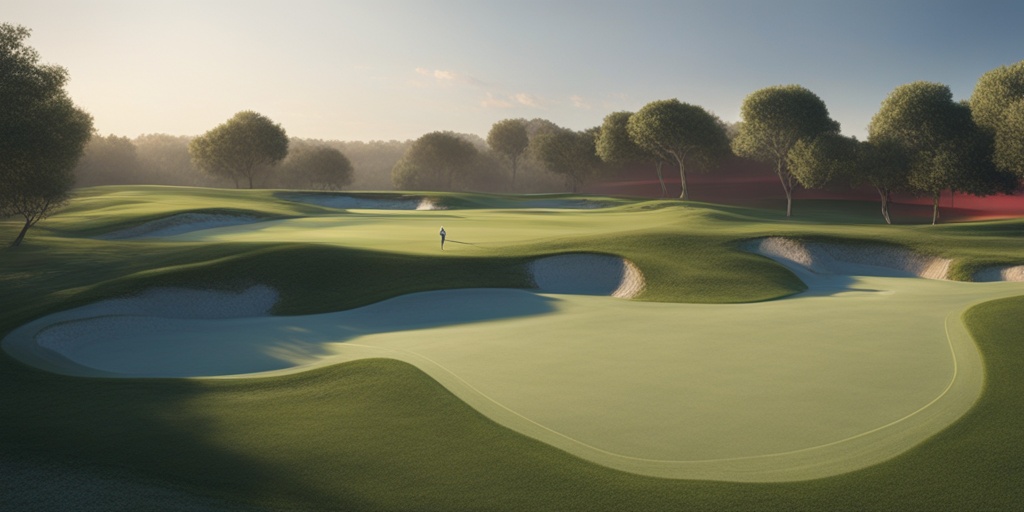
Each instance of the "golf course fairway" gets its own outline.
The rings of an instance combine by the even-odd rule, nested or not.
[[[972,304],[1024,293],[1021,283],[967,283],[900,277],[849,275],[816,273],[789,263],[809,290],[781,300],[744,304],[675,304],[632,302],[616,298],[507,289],[444,290],[405,295],[352,310],[305,316],[255,316],[227,313],[225,318],[194,318],[194,314],[122,312],[96,304],[47,316],[14,331],[4,339],[4,349],[28,364],[68,375],[102,377],[247,377],[270,376],[366,358],[389,357],[415,365],[488,417],[506,426],[591,461],[625,471],[658,477],[736,481],[779,481],[818,478],[854,470],[886,460],[932,436],[965,413],[982,392],[983,362],[959,318]],[[326,240],[353,223],[321,218],[254,223],[191,232],[168,239],[209,242],[277,238],[286,232],[288,241]],[[244,299],[226,293],[220,303],[207,304],[207,312]],[[579,276],[581,285],[600,276]]]
[[[6,252],[0,270],[5,286],[0,383],[12,391],[0,396],[0,447],[29,462],[37,455],[95,462],[162,479],[198,496],[272,508],[621,510],[628,502],[666,510],[687,502],[702,508],[791,508],[796,505],[903,508],[901,476],[914,480],[914,504],[962,506],[1013,502],[1010,463],[992,463],[992,453],[1017,453],[1000,432],[1017,432],[1004,390],[1017,370],[988,359],[995,343],[1012,343],[995,314],[971,313],[1024,296],[1024,282],[957,282],[985,269],[1018,265],[1020,220],[940,226],[880,226],[858,210],[806,205],[808,219],[788,220],[776,212],[692,203],[598,199],[603,208],[558,208],[584,200],[449,194],[418,194],[432,209],[370,209],[381,193],[356,202],[305,202],[271,191],[220,191],[166,187],[113,187],[84,190],[67,210],[40,225],[21,250]],[[889,265],[902,259],[924,268],[930,280]],[[436,231],[442,224],[450,235],[442,252]]]

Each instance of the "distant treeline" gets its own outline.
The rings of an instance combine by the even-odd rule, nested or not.
[[[77,187],[142,184],[235,188],[231,180],[202,172],[194,164],[189,152],[189,143],[195,137],[164,134],[146,134],[133,139],[123,136],[94,134],[86,148],[74,171]],[[289,157],[303,148],[322,146],[336,149],[349,159],[353,167],[352,182],[343,188],[350,190],[395,190],[392,171],[415,141],[348,141],[290,138]],[[490,150],[483,138],[470,134],[457,134],[477,147],[481,155],[471,181],[462,185],[467,189],[488,192],[508,192],[507,165]],[[546,171],[538,163],[528,162],[521,167],[516,189],[521,192],[556,192],[564,190],[563,179]],[[258,186],[264,188],[306,189],[312,187],[299,176],[288,172],[289,162],[287,158],[280,165],[262,174]]]

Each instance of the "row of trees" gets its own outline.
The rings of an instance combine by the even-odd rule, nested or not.
[[[76,186],[83,187],[108,185],[143,184],[213,187],[235,186],[229,177],[212,175],[197,168],[189,153],[189,145],[194,137],[163,134],[147,134],[131,139],[123,136],[93,134],[74,170]],[[350,188],[365,190],[384,190],[392,188],[391,169],[411,145],[411,141],[331,141],[290,138],[288,156],[278,165],[254,177],[254,186],[273,188],[322,189]],[[348,181],[344,175],[334,174],[335,180],[323,183],[314,169],[307,169],[292,159],[303,149],[322,147],[333,148],[349,160],[353,170]]]
[[[1024,140],[1024,125],[1015,125],[1014,109],[997,110],[1008,103],[1024,105],[1024,61],[1011,68],[999,68],[981,77],[969,102],[955,102],[947,85],[928,82],[915,82],[897,87],[883,102],[869,125],[868,141],[860,141],[840,135],[836,129],[797,139],[778,160],[780,168],[786,170],[793,180],[806,188],[816,188],[835,183],[872,186],[879,194],[883,218],[890,224],[889,204],[893,192],[911,192],[931,198],[933,205],[932,224],[938,220],[939,195],[947,189],[979,196],[1014,192],[1024,177],[1024,153],[1008,141]],[[1012,82],[1014,74],[1018,83],[1016,88],[1004,86]]]
[[[946,189],[982,196],[1016,189],[1024,177],[1024,61],[992,70],[980,78],[969,101],[955,102],[947,85],[920,81],[898,87],[886,98],[870,123],[868,141],[844,137],[820,97],[798,85],[768,87],[751,93],[743,102],[740,122],[730,127],[701,107],[672,100],[653,101],[636,112],[614,112],[600,126],[577,132],[544,120],[506,119],[494,124],[486,139],[447,132],[432,132],[413,142],[389,142],[387,156],[373,158],[377,184],[390,165],[391,182],[399,188],[537,191],[550,185],[549,177],[557,177],[573,192],[602,171],[639,162],[652,163],[665,196],[667,192],[661,170],[667,161],[679,168],[683,199],[688,199],[686,170],[710,170],[730,153],[769,164],[778,177],[787,198],[787,215],[791,215],[793,191],[796,186],[812,188],[838,183],[873,186],[880,195],[883,218],[890,223],[888,205],[893,192],[910,191],[933,198],[933,224],[938,217],[938,195]],[[68,76],[63,67],[39,63],[39,54],[25,43],[31,31],[21,26],[0,23],[0,209],[0,217],[21,216],[25,224],[12,245],[19,245],[29,228],[67,200],[75,179],[73,171],[88,143],[89,151],[79,166],[80,175],[94,176],[114,168],[131,168],[146,160],[151,168],[182,169],[187,165],[240,187],[267,183],[268,169],[278,169],[269,184],[321,189],[337,189],[353,183],[353,164],[337,146],[364,152],[366,143],[290,141],[282,127],[256,112],[243,111],[199,137],[143,136],[133,142],[125,138],[94,136],[91,116],[74,105],[64,89]],[[511,180],[503,187],[499,160],[507,161]],[[531,178],[531,186],[521,187],[524,174]],[[137,150],[145,146],[145,158]]]
[[[981,196],[1015,191],[1024,177],[1024,61],[1011,66],[998,68],[982,75],[969,101],[955,102],[947,85],[920,81],[899,86],[888,95],[870,123],[867,141],[841,135],[839,123],[831,118],[825,103],[811,91],[798,85],[766,87],[746,96],[741,108],[741,121],[731,127],[705,109],[673,99],[650,102],[636,112],[615,112],[605,117],[602,126],[576,132],[543,120],[505,119],[493,124],[486,141],[492,154],[500,156],[508,165],[513,190],[520,167],[531,162],[565,179],[567,190],[576,191],[585,181],[609,169],[646,162],[654,168],[664,196],[668,195],[662,171],[667,162],[679,169],[682,199],[689,199],[686,170],[710,171],[731,154],[767,164],[777,176],[786,198],[786,215],[792,215],[794,189],[834,186],[872,186],[879,195],[883,219],[891,224],[889,207],[893,193],[908,192],[932,198],[934,223],[938,220],[940,194],[946,190]],[[473,146],[453,133],[434,132],[419,139],[393,170],[393,179],[398,188],[433,188],[449,190],[465,187],[481,165]]]

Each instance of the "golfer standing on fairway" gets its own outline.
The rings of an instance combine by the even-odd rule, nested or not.
[[[440,230],[441,244],[441,250],[443,251],[444,244],[446,235],[446,232],[442,225]]]

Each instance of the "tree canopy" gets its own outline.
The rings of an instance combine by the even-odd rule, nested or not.
[[[865,183],[871,185],[879,195],[881,203],[881,212],[887,224],[892,224],[889,208],[893,192],[909,190],[907,156],[895,143],[884,141],[866,141],[860,142],[857,166],[850,182],[854,185]]]
[[[664,160],[673,160],[677,163],[680,174],[682,189],[680,198],[686,200],[689,196],[686,179],[686,164],[694,165],[698,170],[707,170],[716,165],[730,153],[729,141],[725,131],[725,127],[721,120],[701,107],[681,102],[675,99],[650,102],[628,119],[627,128],[630,137],[639,146],[649,153]]]
[[[488,133],[486,141],[489,147],[494,151],[510,161],[512,173],[512,186],[514,189],[519,161],[524,154],[529,144],[529,138],[527,132],[527,121],[523,119],[505,119],[494,124]]]
[[[639,146],[630,136],[628,129],[628,121],[633,116],[633,112],[621,111],[609,114],[604,119],[595,142],[596,150],[599,157],[605,162],[613,164],[628,164],[642,162],[653,162],[661,189],[661,196],[666,197],[667,191],[662,172],[663,159]]]
[[[101,136],[95,133],[86,146],[82,157],[75,167],[76,185],[82,187],[116,184],[123,184],[144,183],[147,177],[140,175],[140,164],[136,147],[132,141],[126,137],[119,137],[115,135]]]
[[[738,135],[732,142],[732,149],[738,155],[773,165],[787,198],[787,217],[792,214],[792,195],[796,179],[790,172],[788,164],[789,151],[802,139],[812,139],[822,134],[839,132],[839,123],[832,119],[823,101],[811,91],[799,85],[770,86],[746,96],[741,108],[741,122]]]
[[[249,188],[253,188],[255,178],[267,169],[275,165],[287,156],[289,140],[283,128],[266,117],[252,111],[241,111],[230,119],[191,141],[188,149],[196,167],[210,174],[230,178],[238,188],[241,183],[247,183]]]
[[[29,228],[67,202],[74,184],[73,169],[92,133],[92,119],[89,114],[75,106],[64,89],[69,75],[63,67],[39,63],[39,53],[24,43],[31,33],[26,27],[0,23],[0,217],[16,215],[24,219],[23,228],[11,245],[20,245]]]
[[[1001,167],[1015,173],[1018,178],[1024,180],[1024,98],[1008,107],[1004,113],[1000,128],[995,135],[995,149],[994,162]]]
[[[829,132],[810,139],[806,138],[798,140],[787,156],[787,165],[798,183],[805,188],[821,188],[839,181],[848,181],[854,173],[858,158],[858,143],[856,139]]]
[[[353,177],[353,167],[349,159],[338,149],[320,145],[293,144],[288,156],[283,163],[283,173],[290,185],[317,190],[339,190],[351,184]]]
[[[414,142],[402,158],[396,164],[392,171],[392,179],[396,188],[411,190],[453,190],[464,189],[478,160],[479,152],[472,143],[452,132],[432,132],[422,136]]]
[[[969,102],[973,117],[976,123],[991,134],[995,139],[993,162],[999,167],[1016,173],[1019,179],[1024,179],[1024,60],[1009,66],[1002,66],[985,73],[978,80]]]
[[[1012,190],[1013,185],[1007,173],[1000,173],[993,164],[991,152],[992,142],[991,135],[981,130],[973,120],[971,110],[967,105],[954,101],[948,85],[919,81],[896,87],[885,100],[869,124],[869,139],[872,143],[889,145],[892,152],[903,153],[899,160],[905,163],[908,184],[915,190],[933,198],[933,224],[937,221],[939,196],[945,190],[961,191],[977,195],[985,195]]]
[[[562,128],[544,130],[537,134],[531,141],[532,151],[549,172],[562,175],[565,180],[567,188],[574,193],[589,179],[593,176],[600,167],[602,162],[596,153],[595,144],[598,128],[580,132]]]

